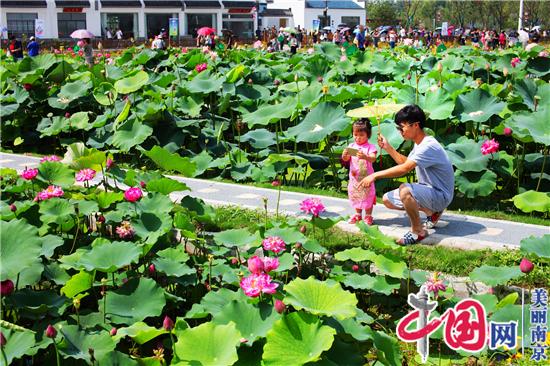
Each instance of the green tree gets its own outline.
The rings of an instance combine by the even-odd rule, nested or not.
[[[394,25],[398,23],[397,8],[395,3],[387,1],[381,0],[374,0],[376,1],[369,2],[367,6],[367,16],[370,21],[369,25],[373,27],[377,27],[383,25]]]

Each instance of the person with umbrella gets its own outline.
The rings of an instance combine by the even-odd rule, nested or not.
[[[82,46],[79,46],[83,52],[86,62],[89,66],[93,66],[94,62],[94,58],[93,49],[92,45],[91,40],[94,36],[90,31],[83,29],[79,29],[71,33],[71,38],[82,39]]]

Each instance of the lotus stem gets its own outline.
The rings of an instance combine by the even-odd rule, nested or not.
[[[56,355],[56,360],[57,366],[60,366],[61,365],[60,361],[60,357],[57,345],[55,340],[54,338],[53,342]]]
[[[539,190],[542,178],[543,178],[546,161],[547,155],[547,153],[546,148],[543,153],[543,161],[541,170],[539,178],[537,183],[536,190],[538,193],[538,189]]]
[[[278,220],[279,216],[279,207],[281,194],[281,190],[282,182],[280,182],[278,186],[278,191],[276,207],[276,217]]]

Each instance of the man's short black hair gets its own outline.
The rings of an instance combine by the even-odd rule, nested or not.
[[[417,105],[413,104],[404,107],[396,113],[395,118],[395,124],[399,125],[402,123],[414,123],[418,122],[420,128],[423,128],[426,120],[426,116],[423,110]]]

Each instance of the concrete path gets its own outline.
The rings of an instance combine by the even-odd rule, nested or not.
[[[445,212],[435,229],[430,230],[430,234],[422,243],[432,245],[441,245],[468,250],[488,248],[498,250],[519,248],[521,240],[529,236],[541,236],[550,233],[550,226],[542,226],[468,216]],[[168,176],[183,182],[190,188],[192,192],[179,192],[174,194],[172,198],[177,198],[187,194],[200,198],[213,205],[234,205],[245,208],[263,209],[264,197],[268,199],[268,207],[269,211],[275,211],[277,203],[277,190],[198,179]],[[328,210],[323,216],[348,216],[353,214],[354,210],[350,208],[348,200],[344,199],[282,191],[279,203],[279,212],[284,214],[301,215],[299,208],[301,201],[309,197],[319,197]],[[409,222],[407,216],[402,212],[390,210],[377,203],[374,209],[373,215],[375,222],[383,233],[397,239],[401,237],[409,228]],[[28,156],[0,153],[0,166],[12,168],[21,171],[26,167],[36,167],[41,159]],[[337,225],[346,231],[359,232],[356,227],[343,221]]]

